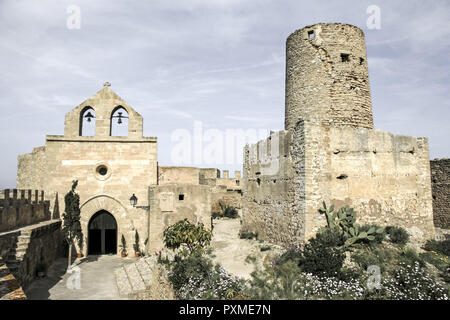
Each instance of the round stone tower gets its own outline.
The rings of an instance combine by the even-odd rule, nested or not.
[[[286,72],[285,129],[290,130],[299,120],[312,121],[318,121],[338,126],[345,126],[373,128],[373,120],[372,109],[364,33],[361,29],[352,25],[335,23],[319,23],[296,31],[289,36],[286,43]]]

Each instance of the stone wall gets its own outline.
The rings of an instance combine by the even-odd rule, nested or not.
[[[372,108],[364,34],[362,30],[352,25],[333,23],[328,24],[320,23],[296,31],[289,36],[286,43],[286,97],[285,130],[292,129],[299,120],[310,121],[321,121],[338,126],[345,125],[357,127],[373,128]]]
[[[430,161],[431,171],[432,190],[433,202],[433,207],[434,225],[439,228],[444,229],[450,229],[450,159],[435,159]]]
[[[4,232],[51,219],[51,214],[49,210],[50,206],[50,202],[44,200],[44,191],[32,190],[4,189],[0,189],[0,232]]]
[[[0,255],[21,285],[25,290],[36,277],[38,267],[41,263],[44,267],[49,267],[58,256],[62,256],[62,249],[63,239],[61,231],[61,220],[52,220],[43,222],[0,234]]]
[[[175,300],[175,292],[171,283],[168,277],[168,272],[165,266],[156,262],[152,271],[152,285],[148,291],[148,296],[145,297],[145,300]]]
[[[149,232],[150,236],[149,247],[150,253],[160,250],[164,247],[163,242],[163,233],[164,229],[177,222],[186,218],[193,223],[203,223],[208,230],[211,226],[211,187],[202,185],[189,185],[175,184],[173,185],[150,186],[149,191],[150,215],[150,228]]]
[[[211,212],[220,212],[220,207],[219,202],[221,202],[228,206],[232,206],[238,209],[242,208],[242,194],[241,190],[230,190],[225,186],[217,186],[212,189],[212,205]]]
[[[306,170],[305,177],[305,207],[306,238],[313,236],[326,222],[326,218],[317,211],[324,201],[337,207],[348,205],[354,208],[358,213],[359,224],[374,223],[382,225],[397,225],[406,228],[418,243],[435,237],[433,223],[428,142],[426,138],[418,138],[393,134],[379,130],[360,128],[327,126],[322,124],[305,122],[298,125],[296,129],[304,132],[305,166]]]
[[[199,180],[200,174],[200,169],[195,167],[184,167],[162,166],[158,166],[158,183],[159,185],[179,183],[182,184],[190,184],[197,185],[201,182]]]
[[[270,153],[260,153],[276,140],[274,134],[268,139],[247,147],[245,151],[244,169],[243,220],[242,229],[257,232],[261,239],[268,240],[281,245],[288,246],[304,241],[315,235],[319,228],[326,225],[326,218],[317,211],[324,201],[337,207],[348,205],[358,211],[358,224],[375,223],[382,225],[396,225],[404,227],[411,233],[413,240],[420,242],[434,237],[428,152],[428,143],[426,139],[397,135],[386,132],[361,128],[328,126],[317,122],[299,122],[292,133],[285,131],[279,132],[279,154],[274,158]]]
[[[299,155],[293,153],[294,149],[290,147],[292,142],[292,134],[287,131],[275,132],[267,139],[246,147],[244,151],[244,167],[242,213],[242,230],[258,233],[260,239],[288,245],[303,239],[302,234],[304,230],[304,217],[302,212],[295,207],[297,200],[301,197],[299,188],[295,189],[295,182],[301,181],[301,176],[295,177],[294,166]]]
[[[31,153],[18,156],[18,160],[17,183],[18,187],[22,189],[37,189],[42,190],[44,185],[45,169],[45,146],[33,148],[33,150]]]
[[[220,172],[218,169],[214,168],[200,168],[199,179],[199,183],[202,185],[208,185],[215,186],[218,178],[220,178]]]
[[[0,256],[0,300],[26,300],[27,298],[20,284],[14,276],[10,271]]]

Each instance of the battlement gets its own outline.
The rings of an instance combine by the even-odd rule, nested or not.
[[[17,189],[0,189],[0,208],[21,206],[24,205],[37,204],[45,202],[44,197],[44,190],[35,190],[27,189],[29,190]]]
[[[229,171],[230,170],[223,170],[220,174],[220,170],[218,178],[223,179],[240,179],[241,177],[241,171],[238,170],[234,171],[234,177],[231,177]]]
[[[45,194],[43,190],[5,189],[0,189],[0,232],[8,231],[51,219],[50,209],[50,202],[45,200]]]

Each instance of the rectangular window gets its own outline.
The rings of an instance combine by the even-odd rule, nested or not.
[[[349,62],[350,60],[349,54],[341,53],[341,58],[342,62]]]
[[[311,31],[308,31],[308,36],[309,40],[310,40],[314,39],[315,35],[313,30],[309,30]]]
[[[184,200],[184,194],[179,194],[179,200],[182,201]]]

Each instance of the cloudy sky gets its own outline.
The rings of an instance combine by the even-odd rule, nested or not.
[[[393,133],[429,137],[431,158],[450,157],[450,92],[449,88],[450,42],[450,4],[449,0],[435,1],[360,1],[300,1],[265,0],[253,1],[236,0],[124,1],[0,0],[0,147],[2,151],[0,171],[0,187],[14,187],[17,167],[17,156],[45,144],[45,134],[63,134],[64,114],[100,90],[106,80],[112,83],[112,88],[144,117],[144,136],[158,136],[159,165],[174,165],[171,154],[175,144],[171,136],[179,129],[193,131],[195,124],[201,123],[203,130],[214,129],[224,132],[228,129],[283,130],[284,111],[285,40],[294,30],[319,22],[342,22],[356,25],[364,30],[366,37],[375,126]],[[381,29],[368,29],[366,22],[369,16],[366,12],[368,5],[377,5],[381,11]],[[209,163],[203,159],[199,164],[192,159],[191,165],[233,170],[240,169],[242,163]],[[71,29],[66,26],[74,11],[67,10],[71,4],[80,8],[80,29]]]

